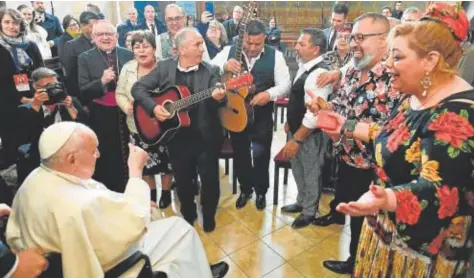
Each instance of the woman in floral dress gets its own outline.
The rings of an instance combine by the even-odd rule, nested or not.
[[[470,85],[455,74],[457,64],[462,55],[461,43],[466,39],[469,25],[466,15],[458,6],[442,3],[435,3],[430,6],[421,22],[399,25],[392,30],[390,41],[390,54],[385,66],[392,75],[392,88],[407,93],[384,126],[357,123],[354,130],[348,130],[346,120],[333,112],[323,111],[319,112],[321,126],[325,123],[324,131],[336,138],[340,134],[373,143],[375,148],[374,168],[378,177],[378,186],[373,185],[357,202],[343,203],[338,206],[338,211],[355,216],[367,215],[362,228],[353,277],[467,277],[473,246],[474,229],[472,223],[474,212],[474,90]]]

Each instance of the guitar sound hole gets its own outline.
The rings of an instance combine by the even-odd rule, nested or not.
[[[163,107],[170,113],[172,113],[171,109],[172,107],[172,103],[168,102],[167,102],[163,104]]]

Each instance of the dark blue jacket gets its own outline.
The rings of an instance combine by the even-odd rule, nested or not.
[[[44,14],[45,18],[44,22],[40,23],[39,25],[44,28],[47,32],[48,33],[47,40],[53,40],[54,42],[54,46],[52,49],[51,48],[53,57],[57,56],[57,48],[59,37],[62,35],[63,31],[59,19],[55,16],[51,14],[45,12]]]
[[[4,277],[13,267],[15,263],[16,259],[16,255],[11,252],[3,243],[4,242],[0,242],[0,277]]]
[[[164,33],[168,31],[166,26],[158,19],[155,16],[155,28],[157,28],[157,33],[159,34]],[[148,25],[146,24],[146,20],[143,20],[141,24],[139,29],[143,30],[147,30],[152,31],[148,29]]]
[[[126,47],[126,37],[127,33],[132,31],[141,30],[141,23],[137,22],[136,26],[132,24],[129,19],[126,19],[122,24],[118,25],[117,30],[119,35],[119,39],[118,42],[120,46],[125,47]]]

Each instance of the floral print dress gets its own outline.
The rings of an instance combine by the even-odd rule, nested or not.
[[[367,216],[362,229],[353,277],[463,277],[470,265],[470,258],[473,248],[473,228],[471,224],[474,213],[474,109],[474,105],[457,93],[435,107],[423,110],[411,110],[408,97],[404,98],[390,118],[381,128],[381,132],[374,141],[378,184],[394,190],[397,200],[397,208],[395,212],[382,212],[374,216]],[[464,93],[474,95],[474,90]]]

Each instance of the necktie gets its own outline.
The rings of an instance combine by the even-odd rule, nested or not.
[[[335,50],[334,49],[335,40],[337,36],[337,32],[335,31],[334,31],[332,36],[331,39],[329,46],[330,51],[331,50]]]
[[[153,34],[153,36],[156,36],[155,32],[155,28],[154,24],[151,24],[150,27],[151,27],[151,31]]]

